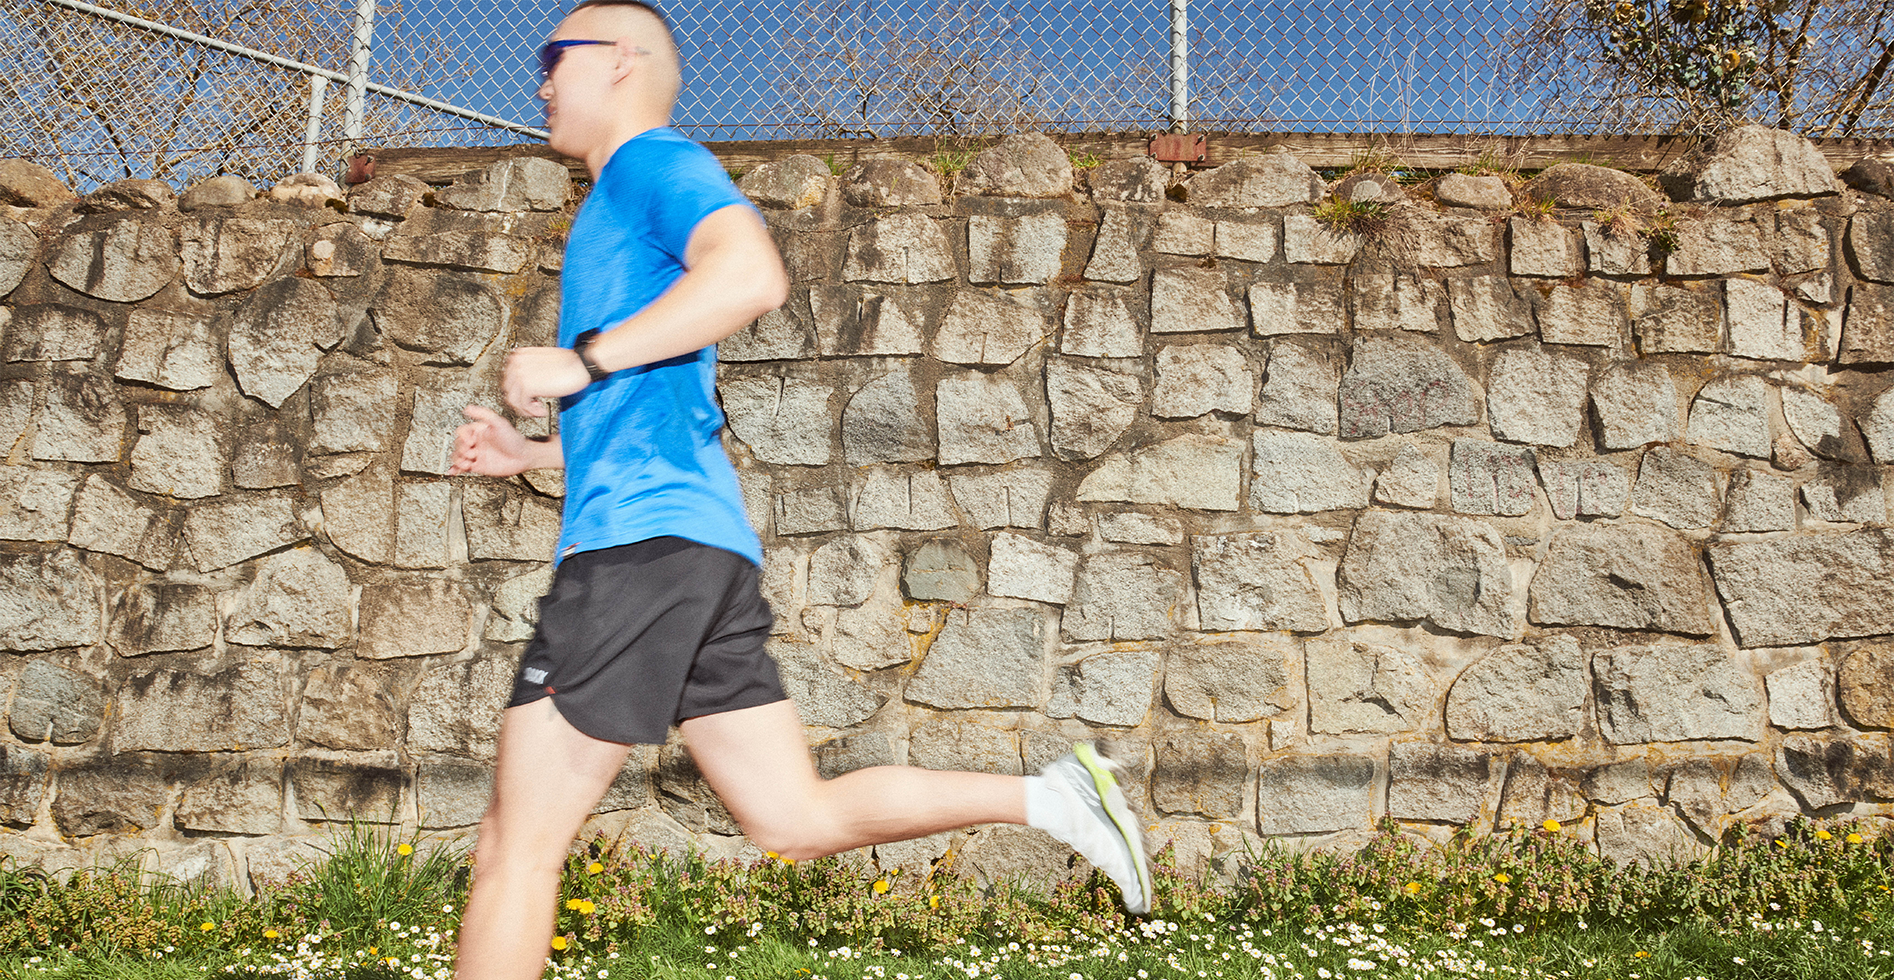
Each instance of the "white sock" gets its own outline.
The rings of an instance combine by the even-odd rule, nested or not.
[[[1049,785],[1045,777],[1040,775],[1025,776],[1025,809],[1028,826],[1042,830],[1061,840],[1069,843],[1072,835],[1070,829],[1072,818],[1067,800]]]

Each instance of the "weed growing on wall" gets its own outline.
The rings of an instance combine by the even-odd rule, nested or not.
[[[1613,207],[1594,210],[1592,220],[1598,225],[1603,234],[1613,238],[1628,239],[1642,234],[1645,228],[1644,215],[1641,209],[1634,205],[1627,203]]]
[[[1389,205],[1380,201],[1355,201],[1328,197],[1314,208],[1313,217],[1334,231],[1353,233],[1372,238],[1387,228],[1389,218]]]
[[[1677,250],[1679,242],[1675,215],[1668,209],[1659,207],[1643,231],[1652,248],[1661,255],[1666,255]]]
[[[1489,147],[1480,151],[1476,158],[1454,169],[1454,172],[1469,176],[1499,176],[1509,188],[1521,184],[1523,180],[1514,155]]]
[[[1512,212],[1521,217],[1537,221],[1552,221],[1556,219],[1557,202],[1549,198],[1524,197],[1515,202]]]
[[[1376,144],[1352,153],[1350,164],[1342,173],[1342,177],[1365,173],[1385,175],[1404,182],[1412,182],[1421,172],[1415,168],[1407,166],[1393,150],[1385,145]]]
[[[946,179],[950,181],[970,164],[977,151],[971,149],[960,151],[941,149],[929,158],[928,162],[932,169]]]

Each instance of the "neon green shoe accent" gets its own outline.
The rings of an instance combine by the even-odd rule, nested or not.
[[[1081,742],[1073,746],[1073,754],[1091,775],[1102,806],[1124,840],[1131,853],[1139,884],[1144,893],[1144,904],[1149,907],[1153,899],[1153,890],[1143,850],[1141,829],[1135,826],[1127,826],[1123,807],[1113,807],[1110,802],[1113,793],[1117,793],[1119,800],[1123,799],[1109,762],[1098,755],[1092,742]]]

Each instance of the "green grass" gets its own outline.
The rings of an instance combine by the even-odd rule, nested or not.
[[[328,860],[308,869],[306,876],[288,884],[283,897],[292,905],[308,904],[320,909],[333,924],[338,936],[370,942],[372,924],[437,918],[443,905],[459,905],[466,887],[466,849],[460,845],[427,845],[415,837],[403,839],[373,824],[352,823],[337,834]]]
[[[1036,980],[1082,978],[1266,978],[1461,976],[1708,978],[1840,980],[1894,976],[1894,967],[1873,935],[1803,925],[1744,935],[1686,926],[1658,933],[1612,928],[1515,932],[1497,925],[1462,938],[1400,930],[1380,923],[1296,927],[1251,921],[1155,920],[1130,928],[1098,933],[1079,932],[1038,942],[994,933],[969,936],[945,949],[918,951],[883,945],[823,944],[737,929],[692,937],[669,933],[598,945],[574,944],[558,955],[548,974],[555,980],[650,977],[666,980],[773,977],[819,980],[1015,977]],[[15,976],[105,980],[159,980],[210,975],[338,977],[347,980],[413,980],[405,957],[396,956],[400,967],[324,959],[294,945],[289,954],[249,947],[222,957],[158,960],[117,957],[87,960],[61,955],[9,959],[0,968]],[[444,954],[423,959],[416,967],[426,979],[445,975],[449,962]]]
[[[1894,977],[1890,860],[1894,842],[1855,826],[1803,824],[1774,840],[1739,831],[1698,860],[1659,868],[1620,867],[1593,856],[1570,830],[1556,826],[1426,844],[1389,826],[1356,854],[1298,854],[1273,845],[1251,855],[1233,887],[1211,889],[1161,860],[1154,916],[1127,918],[1111,885],[1095,875],[1069,877],[1044,896],[1002,886],[983,890],[951,874],[885,874],[833,860],[740,864],[667,857],[606,840],[593,841],[568,861],[549,974],[555,980],[783,978],[787,980],[978,980],[1171,980],[1484,976],[1795,980]],[[60,880],[0,863],[0,977],[123,980],[259,975],[344,980],[447,980],[466,877],[465,854],[357,825],[336,836],[332,857],[250,897],[185,886],[122,864]]]

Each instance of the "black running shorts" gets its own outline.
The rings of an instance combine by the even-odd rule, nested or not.
[[[551,696],[561,715],[578,730],[594,738],[621,743],[663,744],[670,725],[694,717],[767,704],[787,699],[776,666],[764,649],[774,618],[760,591],[757,567],[735,553],[675,537],[660,537],[622,546],[572,555],[559,565],[549,592],[541,599],[538,628],[522,659],[508,708]]]

